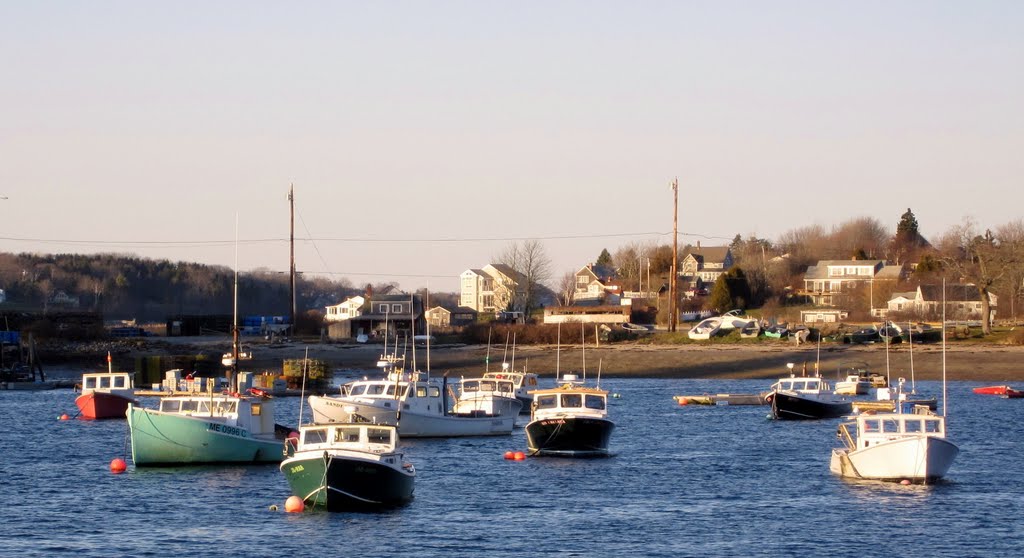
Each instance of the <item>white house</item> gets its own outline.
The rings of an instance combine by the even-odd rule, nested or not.
[[[326,307],[326,312],[324,318],[325,322],[337,322],[349,320],[362,314],[362,308],[367,300],[362,296],[353,296],[336,305]]]
[[[500,264],[489,264],[481,269],[469,269],[460,274],[460,306],[472,309],[480,313],[486,312],[491,313],[509,309],[522,311],[525,303],[526,280],[524,276],[507,265]]]
[[[903,265],[886,265],[885,260],[821,260],[814,266],[809,266],[804,277],[804,291],[816,306],[835,306],[844,300],[844,294],[856,288],[867,286],[871,289],[875,281],[898,281],[903,275]]]
[[[914,314],[921,317],[938,318],[942,315],[944,300],[947,319],[956,320],[980,319],[982,310],[982,301],[976,285],[972,284],[945,285],[945,295],[942,285],[920,285],[916,291],[896,293],[888,302],[887,309],[889,313],[901,312]],[[990,319],[995,319],[998,296],[988,292],[989,300]]]

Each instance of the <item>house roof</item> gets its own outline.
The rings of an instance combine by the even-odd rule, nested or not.
[[[509,265],[501,263],[493,263],[488,266],[500,273],[517,282],[522,282],[523,278],[522,274],[515,270]]]
[[[948,302],[979,302],[981,298],[977,288],[974,284],[945,285],[945,300]],[[919,287],[923,301],[943,301],[943,289],[942,285],[923,285]]]
[[[686,256],[692,256],[699,261],[704,262],[714,262],[723,263],[730,251],[729,246],[715,246],[711,247],[702,247],[691,249]]]
[[[903,273],[903,267],[900,263],[896,265],[886,265],[875,274],[875,279],[888,280],[897,280],[901,278]]]

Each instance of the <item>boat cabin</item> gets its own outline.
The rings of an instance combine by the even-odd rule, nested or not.
[[[583,415],[605,416],[607,412],[607,391],[575,385],[567,384],[557,388],[532,392],[534,397],[531,409],[534,418],[548,416]]]
[[[781,379],[771,386],[771,391],[790,391],[800,393],[816,393],[821,391],[825,391],[830,389],[827,383],[821,377],[798,377],[792,376],[790,377]]]
[[[423,382],[398,382],[383,380],[376,380],[372,381],[358,381],[349,383],[342,387],[342,396],[375,399],[398,399],[402,400],[412,398],[441,398],[441,390],[439,386]]]
[[[517,390],[522,389],[533,389],[538,385],[537,378],[537,374],[533,373],[506,371],[499,372],[489,372],[484,374],[483,378],[487,379],[510,380]]]
[[[134,388],[132,378],[132,374],[124,372],[115,372],[113,373],[89,373],[83,374],[82,381],[82,393],[87,394],[91,392],[99,392],[108,393],[130,397],[134,394]]]
[[[195,396],[166,397],[160,400],[159,412],[198,418],[248,429],[252,434],[273,433],[275,429],[273,406],[273,398],[238,396],[219,394],[211,396],[202,395]]]
[[[340,425],[306,426],[301,427],[298,447],[300,451],[315,451],[333,449],[347,449],[357,451],[376,453],[386,453],[394,451],[397,441],[397,431],[395,427],[386,425],[366,424],[342,424]]]
[[[925,405],[915,405],[912,413],[890,413],[876,414],[866,413],[857,417],[855,421],[843,423],[839,428],[839,434],[851,448],[862,449],[885,442],[902,438],[928,436],[945,438],[945,418],[935,414]]]
[[[514,398],[516,394],[516,389],[514,384],[511,380],[483,378],[474,378],[472,379],[463,379],[460,383],[460,391],[463,397],[491,395],[502,397]]]

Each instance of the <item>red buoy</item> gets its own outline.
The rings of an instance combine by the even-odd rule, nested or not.
[[[506,451],[504,454],[504,459],[508,460],[512,460],[515,456],[515,452],[511,451]]]
[[[124,472],[127,468],[127,464],[122,458],[116,458],[111,461],[110,465],[110,469],[112,473],[118,474]]]
[[[288,498],[285,503],[285,511],[289,513],[298,513],[304,511],[304,501],[297,496],[292,495]]]
[[[684,397],[680,397],[678,400],[678,404],[682,406],[688,405],[689,403],[689,399]]]
[[[69,420],[69,416],[66,413],[59,416],[58,419],[64,421]]]
[[[518,451],[514,453],[514,460],[518,461],[523,460],[525,460],[526,457],[523,451]]]

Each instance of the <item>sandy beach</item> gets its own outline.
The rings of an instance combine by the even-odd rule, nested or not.
[[[887,356],[884,344],[860,345],[821,345],[820,354],[817,345],[796,345],[785,342],[766,341],[759,344],[653,345],[627,342],[595,347],[541,345],[515,347],[514,365],[545,376],[553,376],[556,368],[565,371],[586,371],[588,375],[596,375],[599,369],[604,377],[631,376],[685,378],[773,378],[787,373],[787,363],[794,363],[794,371],[812,373],[817,361],[824,377],[834,379],[852,366],[866,367],[874,371],[910,379],[912,355],[914,378],[922,380],[941,380],[943,353],[941,343],[915,344],[912,353],[906,344],[891,345]],[[295,341],[270,343],[263,340],[246,338],[244,344],[255,356],[245,367],[259,371],[279,370],[284,359],[302,359],[308,350],[309,358],[326,361],[331,368],[373,369],[383,346]],[[952,342],[948,344],[945,354],[947,379],[987,382],[1009,382],[1024,379],[1024,347],[1017,346]],[[488,347],[479,345],[446,345],[430,347],[429,364],[432,373],[468,376],[499,369],[503,360],[514,361],[511,351],[506,355],[503,347],[491,347],[488,366]],[[126,365],[137,357],[210,353],[217,357],[230,349],[230,339],[215,337],[186,338],[151,338],[127,342],[114,351],[116,360]],[[92,354],[81,354],[74,360],[86,367],[105,367],[105,350],[92,349]],[[428,349],[419,346],[416,352],[417,368],[427,369]]]

